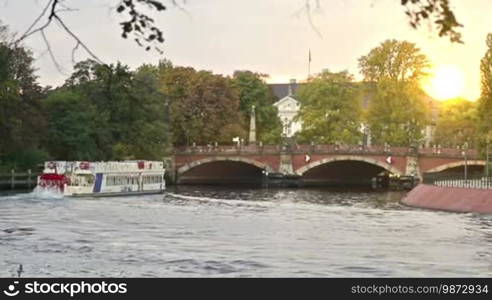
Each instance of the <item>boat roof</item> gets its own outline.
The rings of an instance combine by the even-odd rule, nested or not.
[[[63,174],[68,172],[73,173],[86,174],[90,174],[104,172],[124,172],[147,171],[157,171],[164,170],[164,163],[161,161],[137,160],[128,160],[126,161],[99,161],[95,162],[85,161],[47,161],[44,165],[44,173],[56,173]]]

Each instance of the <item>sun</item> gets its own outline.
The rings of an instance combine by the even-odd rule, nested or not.
[[[464,77],[462,71],[457,67],[453,65],[443,65],[436,68],[429,79],[424,85],[424,89],[434,98],[442,101],[454,98],[461,96],[464,88]]]

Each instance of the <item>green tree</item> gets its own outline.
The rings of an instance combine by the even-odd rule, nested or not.
[[[405,41],[398,41],[393,39],[382,42],[378,47],[374,48],[366,55],[359,58],[359,68],[361,73],[366,81],[375,82],[388,79],[399,82],[406,82],[419,80],[426,74],[425,69],[429,67],[429,63],[426,57],[415,44]]]
[[[267,144],[274,144],[280,142],[282,127],[280,120],[278,117],[278,112],[275,106],[273,106],[274,101],[274,97],[264,79],[267,75],[260,74],[249,71],[235,71],[233,75],[233,86],[239,91],[240,105],[240,109],[244,118],[245,131],[249,131],[251,110],[253,105],[255,106],[256,118],[256,124],[257,140]]]
[[[298,117],[303,122],[302,131],[298,134],[299,142],[306,143],[312,142],[321,143],[336,143],[357,144],[361,138],[360,126],[361,122],[361,101],[359,92],[353,81],[353,76],[346,72],[333,73],[326,71],[317,76],[310,79],[308,83],[299,88],[297,95],[301,104],[301,108]]]
[[[426,74],[425,70],[428,66],[428,60],[414,44],[404,41],[388,40],[371,50],[369,54],[359,59],[359,67],[365,81],[374,83],[374,92],[366,113],[366,121],[370,129],[373,143],[378,144],[388,143],[395,146],[408,146],[422,141],[424,128],[429,123],[430,109],[428,104],[425,100],[425,94],[420,87],[420,79]]]
[[[48,133],[46,147],[51,155],[58,160],[91,160],[99,158],[95,137],[98,128],[95,127],[93,120],[97,119],[96,107],[91,103],[80,93],[73,90],[59,89],[49,94],[49,95],[44,101],[45,110],[48,116]]]
[[[81,97],[88,100],[97,110],[98,118],[94,120],[98,129],[94,138],[97,150],[97,155],[93,159],[109,160],[112,159],[124,159],[125,152],[121,149],[126,145],[128,131],[133,120],[133,109],[139,104],[129,98],[133,76],[128,67],[120,63],[110,65],[100,64],[93,60],[86,60],[76,64],[72,75],[63,86],[75,92],[82,95]]]
[[[142,65],[135,71],[131,86],[131,92],[130,97],[133,99],[131,109],[132,116],[129,130],[126,136],[126,141],[128,145],[128,151],[124,156],[126,157],[155,159],[161,160],[170,150],[170,138],[167,113],[168,113],[167,103],[162,93],[159,88],[159,70],[156,66],[146,65]]]
[[[189,145],[193,142],[197,144],[225,143],[230,144],[233,137],[238,136],[244,138],[246,134],[243,123],[244,117],[239,110],[239,96],[237,91],[233,86],[232,79],[206,71],[197,71],[192,68],[174,67],[168,60],[160,63],[160,75],[161,89],[169,104],[170,122],[174,145]]]
[[[34,166],[46,156],[39,147],[45,128],[45,121],[42,113],[40,100],[45,96],[46,90],[41,88],[37,82],[37,78],[34,73],[32,53],[21,46],[14,46],[8,42],[8,29],[4,26],[0,26],[0,137],[0,164],[6,164],[12,167],[18,167],[25,168]]]
[[[437,121],[434,137],[435,143],[445,147],[454,147],[468,143],[470,148],[475,148],[477,140],[478,122],[477,118],[476,103],[462,99],[452,99],[441,104],[440,115]]]
[[[96,151],[90,153],[91,159],[100,159],[104,160],[115,159],[162,159],[169,146],[169,135],[166,116],[166,101],[159,88],[159,68],[148,65],[144,65],[132,72],[128,67],[120,63],[109,65],[100,64],[93,60],[87,60],[79,63],[74,67],[74,72],[65,84],[65,88],[78,96],[79,102],[91,105],[96,113],[97,117],[90,120],[91,124],[86,126],[98,128],[91,135]]]
[[[486,142],[486,138],[489,137],[489,140],[492,141],[492,72],[492,33],[489,33],[486,40],[487,50],[484,56],[481,60],[480,70],[481,72],[481,95],[478,102],[478,112],[480,131],[482,136],[481,141],[482,146]]]

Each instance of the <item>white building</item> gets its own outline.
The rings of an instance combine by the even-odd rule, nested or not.
[[[295,99],[295,94],[300,85],[295,79],[291,79],[289,83],[285,83],[269,84],[271,91],[279,100],[273,104],[278,110],[278,115],[283,127],[283,136],[288,137],[292,137],[293,136],[302,129],[302,120],[296,120],[296,116],[298,115],[301,106],[299,101]],[[424,138],[422,142],[426,147],[430,147],[433,141],[434,137],[435,124],[438,117],[440,105],[439,101],[435,100],[426,94],[424,100],[427,101],[430,106],[432,114],[432,121],[433,125],[426,126],[423,132]],[[363,139],[361,142],[365,145],[372,145],[372,140],[370,130],[366,124],[361,124],[360,129],[363,134]],[[362,100],[362,105],[363,109],[367,109],[374,95],[370,88],[365,90]],[[358,85],[362,83],[354,83]]]
[[[297,87],[296,81],[292,79],[288,85],[280,84],[276,85],[277,94],[281,94],[281,90],[287,86],[287,95],[286,95],[272,105],[277,107],[278,111],[278,115],[282,124],[283,128],[282,134],[287,137],[291,137],[293,136],[302,129],[302,122],[295,119],[299,113],[300,107],[300,102],[295,99],[293,95],[294,92]]]

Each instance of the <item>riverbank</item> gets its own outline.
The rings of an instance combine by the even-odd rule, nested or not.
[[[492,213],[492,190],[487,189],[452,187],[443,187],[425,184],[420,184],[413,189],[403,198],[401,202],[408,206],[427,209],[441,210],[445,211],[458,212]]]

